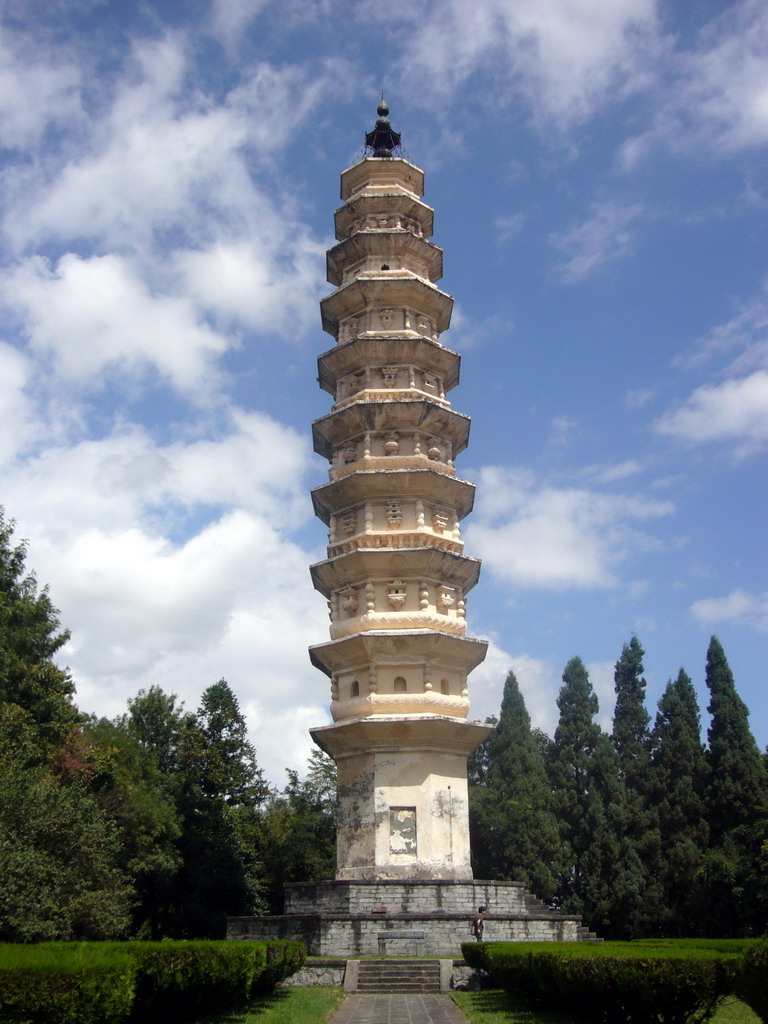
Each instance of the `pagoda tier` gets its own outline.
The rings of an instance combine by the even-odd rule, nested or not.
[[[458,384],[460,358],[438,341],[450,323],[453,299],[434,284],[442,276],[442,251],[430,241],[434,212],[422,202],[423,173],[407,161],[378,151],[341,175],[342,207],[334,214],[338,243],[327,254],[327,275],[336,290],[321,302],[322,326],[338,343],[318,358],[319,385],[334,397],[332,410],[313,424],[314,449],[329,461],[329,481],[311,492],[316,514],[329,526],[328,558],[310,568],[314,585],[329,601],[331,641],[311,648],[311,661],[330,677],[333,725],[312,731],[316,742],[335,759],[338,771],[337,879],[470,878],[466,757],[491,730],[469,721],[468,675],[485,657],[486,642],[466,637],[466,595],[478,581],[480,562],[464,554],[459,523],[472,509],[475,487],[457,476],[453,460],[468,446],[470,418],[452,409],[446,395]]]
[[[459,383],[460,356],[431,339],[419,336],[403,336],[397,337],[368,335],[364,338],[356,338],[321,355],[318,360],[318,380],[322,388],[334,396],[337,404],[359,397],[367,397],[372,390],[370,397],[384,399],[391,397],[391,388],[407,386],[417,397],[420,392],[444,400],[446,393]]]

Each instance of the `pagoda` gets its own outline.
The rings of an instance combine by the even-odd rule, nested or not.
[[[457,475],[454,462],[468,444],[470,418],[452,408],[447,396],[459,382],[460,356],[439,341],[449,325],[454,299],[436,286],[442,275],[442,250],[431,242],[434,211],[422,202],[424,174],[400,154],[400,135],[392,129],[383,95],[374,129],[365,135],[366,156],[341,174],[341,206],[334,214],[337,244],[327,252],[327,279],[335,290],[321,301],[322,327],[336,342],[318,358],[318,384],[334,398],[330,412],[313,423],[314,450],[329,461],[329,480],[311,492],[316,514],[329,528],[327,558],[311,567],[313,585],[328,600],[331,639],[310,648],[311,662],[329,677],[332,723],[311,730],[312,737],[337,765],[337,867],[335,880],[286,884],[283,916],[228,919],[228,938],[301,938],[316,957],[456,955],[478,905],[488,907],[489,938],[573,941],[590,937],[577,918],[557,914],[526,891],[521,883],[473,881],[468,822],[467,759],[492,728],[469,720],[468,675],[485,657],[487,642],[467,637],[466,598],[479,579],[480,561],[465,554],[460,524],[473,508],[474,486]]]
[[[487,642],[466,637],[466,599],[479,578],[480,562],[464,554],[460,523],[471,510],[475,487],[457,476],[454,461],[467,445],[470,418],[452,409],[447,394],[458,384],[460,357],[438,340],[448,328],[454,299],[435,285],[442,275],[442,250],[432,243],[433,211],[422,202],[424,174],[397,153],[400,136],[391,129],[383,97],[374,130],[366,135],[367,157],[341,174],[341,207],[335,212],[336,245],[327,253],[327,278],[336,290],[321,302],[322,325],[337,344],[318,358],[319,384],[335,399],[331,412],[313,424],[314,450],[329,460],[329,482],[313,491],[314,512],[329,526],[328,558],[311,567],[313,583],[329,602],[331,641],[310,648],[311,661],[331,678],[331,725],[312,730],[313,739],[335,760],[338,772],[337,833],[337,880],[471,879],[467,795],[467,757],[491,731],[489,726],[469,722],[468,675],[485,657]]]

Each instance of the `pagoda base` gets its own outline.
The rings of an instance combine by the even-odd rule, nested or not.
[[[260,940],[293,939],[305,942],[310,956],[349,958],[367,956],[460,958],[462,942],[472,941],[470,925],[478,907],[486,906],[485,939],[495,941],[597,941],[597,937],[582,925],[580,917],[560,914],[550,909],[517,882],[433,881],[342,881],[286,884],[284,891],[286,912],[280,916],[228,918],[227,938],[231,940]]]

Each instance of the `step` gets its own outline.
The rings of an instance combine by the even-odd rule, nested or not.
[[[440,992],[440,961],[389,960],[359,961],[357,984],[357,992]]]

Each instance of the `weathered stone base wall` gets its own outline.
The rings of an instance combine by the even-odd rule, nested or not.
[[[405,914],[428,915],[447,913],[472,917],[479,905],[487,906],[489,914],[521,915],[526,916],[532,913],[555,915],[541,901],[526,891],[522,883],[510,882],[432,880],[403,882],[397,881],[358,882],[348,881],[301,883],[289,883],[284,888],[285,914],[373,914],[385,910],[387,914]]]
[[[458,957],[462,942],[472,941],[469,915],[457,915],[423,918],[398,916],[384,920],[369,918],[302,916],[231,918],[228,922],[227,937],[232,940],[264,940],[288,938],[304,941],[311,955],[320,957],[389,956],[427,956]],[[486,941],[579,941],[581,929],[579,919],[528,919],[488,916],[485,925]],[[415,933],[412,943],[408,943],[407,932]]]
[[[285,891],[286,914],[268,917],[238,917],[228,919],[227,938],[233,940],[295,939],[305,943],[311,956],[349,958],[362,957],[459,957],[462,942],[472,941],[470,924],[478,906],[486,906],[485,939],[492,941],[590,941],[595,939],[576,916],[564,916],[551,910],[517,883],[432,881],[428,882],[340,882],[287,884]]]

